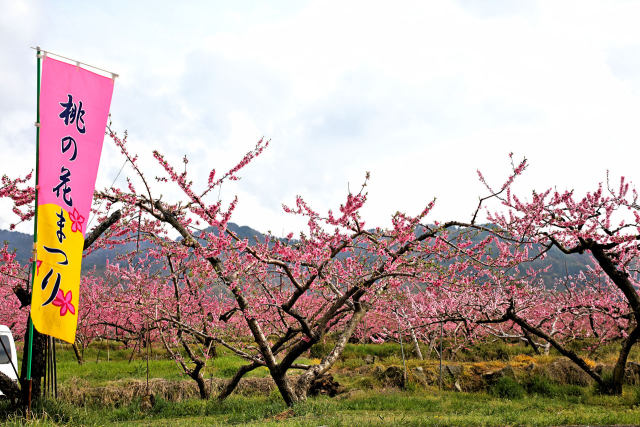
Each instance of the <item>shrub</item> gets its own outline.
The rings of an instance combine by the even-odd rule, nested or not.
[[[580,368],[571,360],[565,357],[561,357],[554,360],[546,366],[546,372],[548,376],[558,383],[563,384],[570,384],[582,386],[587,386],[591,384],[593,380],[587,373]]]
[[[536,362],[536,359],[531,356],[524,354],[519,354],[511,358],[511,363],[513,363],[521,365],[529,365]]]
[[[324,343],[320,342],[315,344],[309,349],[309,357],[321,359],[323,357],[330,351],[332,347],[331,343]]]
[[[490,394],[501,398],[512,399],[519,399],[524,397],[524,389],[517,381],[512,378],[506,376],[497,380],[490,388]]]
[[[564,398],[584,396],[585,390],[581,387],[577,385],[565,384],[558,384],[550,380],[548,377],[540,375],[535,375],[531,377],[524,383],[524,387],[527,393],[552,398],[560,397]]]
[[[603,384],[595,383],[593,387],[595,394],[606,395],[611,394],[611,390],[613,389],[613,374],[611,373],[604,372],[601,376],[602,380],[603,380]]]
[[[528,394],[537,394],[541,396],[549,397],[553,397],[558,395],[558,387],[554,384],[546,377],[538,375],[534,375],[525,382],[524,386]]]

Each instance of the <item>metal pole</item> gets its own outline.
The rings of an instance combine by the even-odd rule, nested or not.
[[[48,380],[47,389],[47,397],[54,395],[53,394],[53,361],[52,346],[52,342],[53,338],[48,336],[47,341],[47,351],[48,355],[47,362],[47,382]]]
[[[48,378],[48,396],[53,396],[53,337],[48,337],[47,343],[48,349],[48,364],[47,368],[48,370],[47,374]]]
[[[35,200],[34,233],[34,240],[32,270],[32,281],[35,281],[36,275],[36,263],[37,227],[38,217],[37,213],[38,201],[39,179],[39,146],[40,124],[40,110],[39,112],[40,102],[41,70],[42,56],[40,47],[36,47],[37,59],[37,102],[36,125],[36,175]],[[29,316],[28,323],[28,342],[26,347],[27,353],[27,371],[26,375],[27,387],[27,417],[30,414],[32,397],[31,395],[32,387],[32,380],[31,376],[32,364],[33,342],[33,334],[34,330],[31,316]]]
[[[55,399],[59,398],[58,397],[57,380],[57,367],[56,346],[56,339],[52,337],[52,347],[53,369],[53,394]]]
[[[49,356],[49,340],[47,339],[44,350],[45,368],[43,379],[43,383],[42,388],[43,394],[46,398],[48,395],[48,389],[50,385],[49,376],[49,367],[50,363]]]
[[[52,360],[51,337],[47,337],[46,352],[47,352],[46,361],[46,371],[45,375],[47,383],[46,392],[46,397],[49,398],[52,394],[53,390],[52,385]]]
[[[55,345],[55,340],[52,336],[49,339],[49,343],[50,349],[49,347],[50,366],[49,364],[50,373],[49,378],[50,376],[50,392],[52,398],[54,394],[54,366],[55,362],[53,349]]]

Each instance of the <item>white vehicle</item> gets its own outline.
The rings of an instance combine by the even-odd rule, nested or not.
[[[16,381],[18,380],[16,373],[18,368],[17,355],[15,345],[11,331],[7,326],[0,325],[0,372],[12,379]],[[1,391],[0,395],[4,395]]]

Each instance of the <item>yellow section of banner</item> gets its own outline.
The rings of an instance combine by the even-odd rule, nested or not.
[[[81,224],[64,209],[54,204],[38,205],[38,235],[36,269],[36,276],[33,282],[33,290],[31,315],[35,328],[41,333],[55,337],[70,343],[74,343],[77,324],[81,264],[84,241]]]

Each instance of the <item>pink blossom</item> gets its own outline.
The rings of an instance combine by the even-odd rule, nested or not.
[[[75,308],[71,302],[72,300],[72,292],[70,289],[65,296],[63,290],[59,289],[56,297],[52,303],[55,307],[56,306],[60,307],[60,316],[64,316],[68,312],[75,315]]]
[[[80,214],[75,207],[72,214],[68,215],[71,221],[71,228],[72,232],[82,232],[82,226],[84,222],[85,218],[84,217],[80,215]]]

